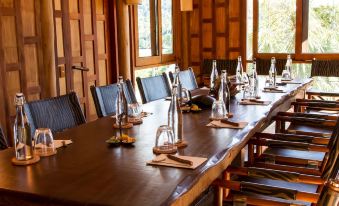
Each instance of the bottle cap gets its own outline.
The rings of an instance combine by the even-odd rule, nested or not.
[[[25,99],[23,93],[16,93],[15,100],[16,101],[14,101],[16,105],[23,105],[25,103]]]

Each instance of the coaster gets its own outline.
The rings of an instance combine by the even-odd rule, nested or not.
[[[121,125],[121,128],[124,129],[129,129],[133,127],[133,124],[132,123],[129,123]],[[119,125],[118,125],[114,123],[113,126],[113,128],[118,129],[119,129]]]
[[[179,141],[175,143],[175,146],[177,146],[177,148],[183,148],[188,146],[188,143],[184,140],[180,141]]]
[[[23,166],[30,165],[36,163],[40,161],[40,157],[37,155],[33,155],[33,158],[29,160],[17,160],[14,156],[11,160],[13,164],[19,166]]]
[[[177,152],[177,148],[167,149],[164,150],[164,149],[153,147],[153,153],[156,154],[173,154]]]

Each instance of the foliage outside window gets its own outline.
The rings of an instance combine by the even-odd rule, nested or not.
[[[314,58],[323,59],[336,59],[339,52],[339,0],[257,0],[247,0],[247,56],[249,60],[252,55],[252,51],[255,57],[269,58],[271,56],[275,56],[279,58],[286,58],[286,54],[292,54],[294,59],[301,61],[310,60]],[[253,24],[252,28],[249,27]]]
[[[135,51],[136,67],[143,66],[164,64],[175,60],[174,53],[175,53],[174,42],[174,30],[173,32],[174,24],[174,17],[173,13],[174,9],[174,0],[143,0],[141,5],[138,5],[134,12],[135,25],[134,28]]]
[[[307,18],[309,23],[308,26],[308,30],[303,32],[307,32],[307,39],[303,45],[303,52],[308,53],[339,53],[339,0],[309,0],[309,10]]]

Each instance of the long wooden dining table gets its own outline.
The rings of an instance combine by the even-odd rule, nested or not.
[[[14,166],[11,162],[14,152],[13,147],[0,152],[0,205],[148,205],[189,205],[211,184],[234,159],[246,144],[250,137],[256,132],[261,131],[269,124],[272,117],[279,111],[286,111],[297,96],[303,97],[305,90],[313,80],[304,78],[299,84],[288,84],[282,87],[287,93],[261,93],[262,99],[273,101],[269,106],[257,105],[239,105],[242,94],[238,94],[231,102],[231,110],[234,114],[233,121],[245,121],[250,123],[243,129],[210,128],[206,126],[209,122],[210,110],[204,110],[199,113],[183,113],[184,137],[188,143],[187,147],[179,150],[178,154],[183,155],[208,158],[206,162],[194,170],[160,166],[152,166],[146,165],[147,161],[152,160],[155,156],[152,151],[155,141],[156,130],[161,125],[167,124],[167,112],[169,105],[169,101],[159,100],[143,105],[143,110],[154,114],[143,119],[143,124],[135,126],[131,129],[123,131],[130,136],[136,137],[137,141],[131,146],[110,147],[105,141],[117,133],[112,126],[114,121],[113,117],[105,117],[68,130],[55,135],[55,139],[72,139],[73,143],[65,147],[58,149],[56,155],[43,158],[36,164],[28,166]]]

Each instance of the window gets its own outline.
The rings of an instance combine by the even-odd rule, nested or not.
[[[305,40],[303,43],[303,52],[308,53],[339,53],[339,0],[309,0],[308,11],[308,15],[304,18],[308,21],[307,30],[302,32],[305,32]]]
[[[295,49],[296,18],[296,0],[259,0],[259,17],[258,21],[259,25],[258,34],[258,53],[294,53]]]
[[[154,65],[165,64],[175,60],[174,33],[174,16],[173,14],[174,0],[143,0],[141,5],[138,5],[134,12],[134,24],[135,56],[135,62],[137,67],[142,67]]]
[[[286,58],[286,54],[292,54],[294,59],[301,62],[305,62],[314,58],[323,59],[333,59],[338,58],[339,48],[339,0],[251,0],[247,0],[247,58],[251,60],[251,57],[269,58],[273,56],[280,58]]]

